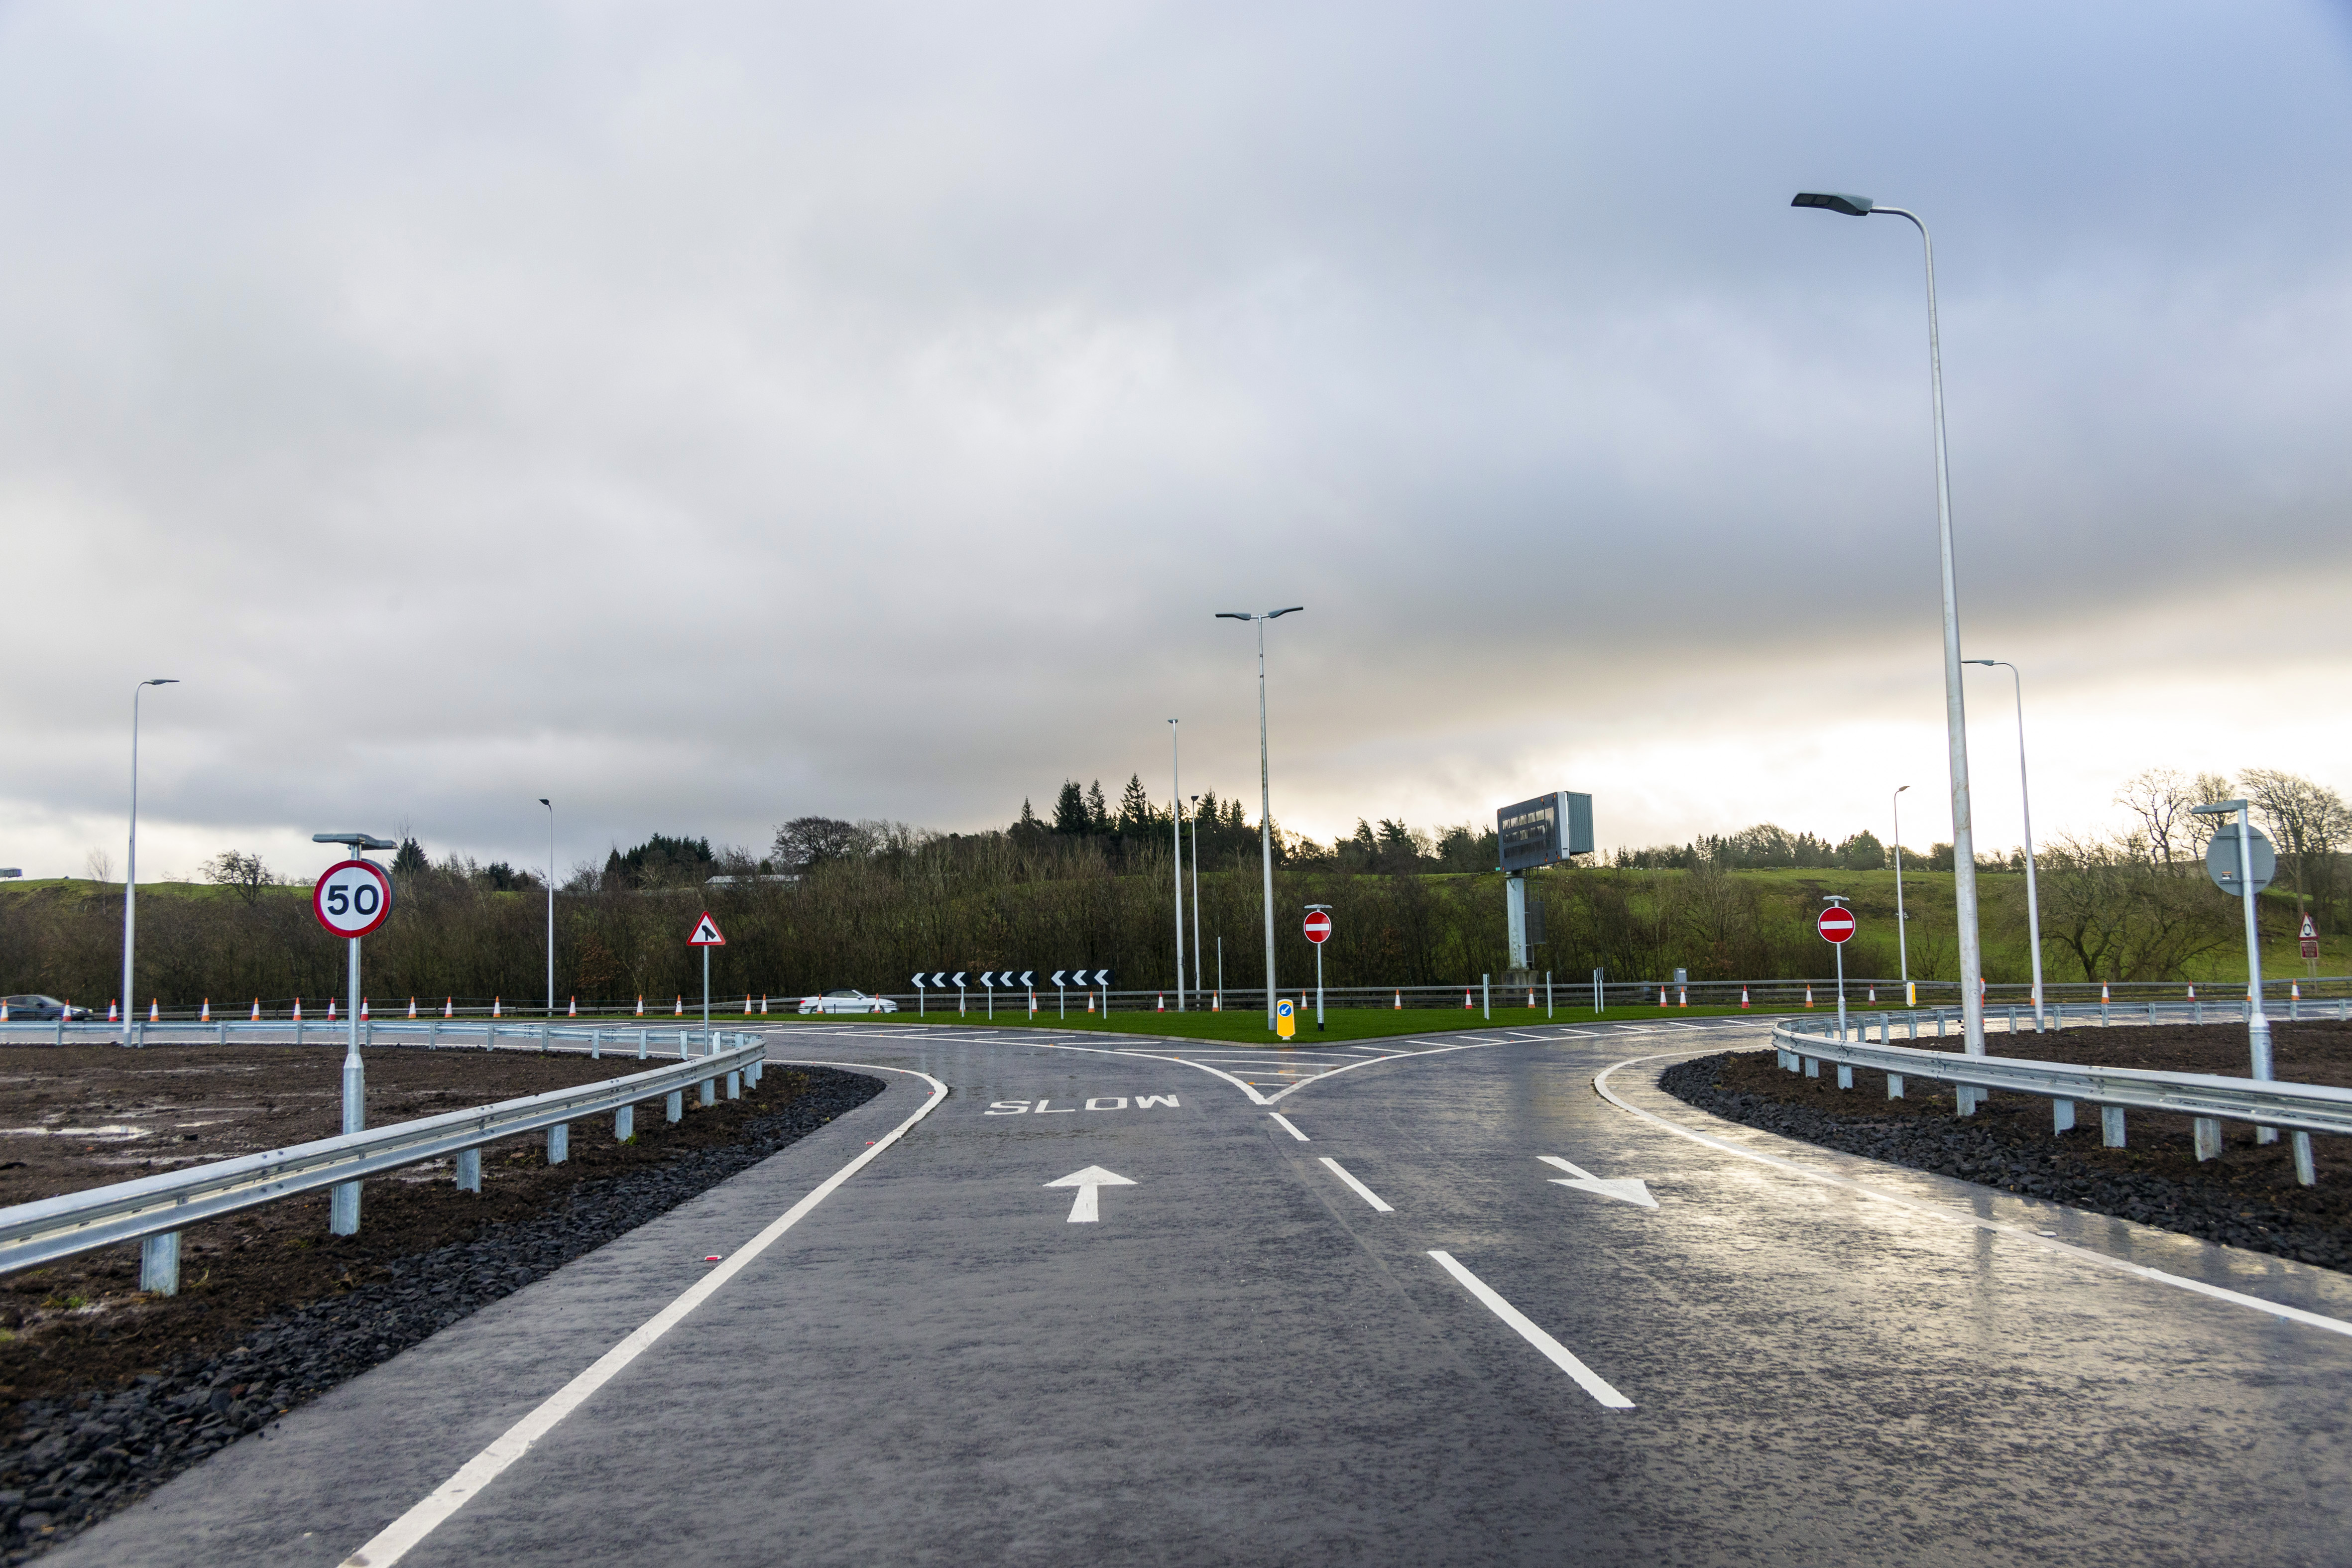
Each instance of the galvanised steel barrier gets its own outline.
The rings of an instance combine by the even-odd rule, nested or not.
[[[574,1120],[612,1111],[618,1142],[633,1137],[635,1103],[662,1097],[669,1122],[682,1120],[686,1089],[698,1084],[701,1104],[714,1104],[721,1077],[730,1100],[761,1077],[766,1045],[760,1036],[735,1035],[669,1065],[621,1078],[239,1157],[0,1209],[0,1273],[23,1268],[110,1245],[142,1241],[141,1289],[175,1294],[178,1283],[179,1231],[187,1225],[446,1155],[457,1155],[457,1184],[462,1191],[480,1191],[479,1148],[504,1138],[545,1130],[550,1164],[567,1159],[569,1125]]]
[[[436,1019],[411,1021],[362,1021],[362,1047],[382,1044],[435,1048],[518,1048],[547,1050],[584,1041],[592,1057],[635,1047],[636,1056],[688,1054],[689,1047],[707,1045],[708,1037],[724,1037],[729,1031],[715,1026],[708,1034],[700,1027],[582,1026],[573,1023]],[[347,1020],[249,1021],[221,1019],[203,1023],[184,1019],[123,1024],[100,1021],[0,1022],[0,1043],[174,1044],[230,1044],[232,1040],[339,1046],[348,1042]]]
[[[2273,1142],[2280,1129],[2290,1131],[2297,1180],[2307,1186],[2316,1181],[2309,1136],[2314,1132],[2352,1135],[2352,1089],[2210,1075],[2079,1065],[2040,1059],[1970,1056],[1891,1043],[1897,1014],[1860,1015],[1853,1038],[1841,1039],[1832,1021],[1780,1019],[1772,1029],[1779,1063],[1784,1069],[1819,1078],[1822,1061],[1834,1064],[1837,1088],[1852,1090],[1855,1068],[1885,1073],[1888,1099],[1905,1099],[1907,1078],[1953,1085],[1959,1115],[1972,1116],[1987,1093],[1995,1089],[2051,1099],[2055,1132],[2074,1127],[2077,1102],[2099,1107],[2104,1146],[2125,1147],[2126,1110],[2168,1112],[2191,1116],[2196,1153],[2200,1162],[2219,1155],[2222,1120],[2252,1123],[2260,1142]],[[1874,1020],[1881,1037],[1874,1045],[1867,1037]]]

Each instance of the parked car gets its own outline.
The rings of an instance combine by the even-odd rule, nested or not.
[[[87,1020],[92,1016],[89,1008],[68,1005],[57,998],[43,994],[28,994],[10,995],[0,999],[5,1005],[7,1021],[54,1021],[62,1016],[68,1021]]]
[[[855,989],[831,991],[819,995],[803,996],[800,1001],[798,1010],[801,1015],[822,1014],[866,1014],[896,1013],[898,1005],[887,998],[869,995]]]

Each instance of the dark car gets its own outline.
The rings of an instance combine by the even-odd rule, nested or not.
[[[9,995],[0,999],[0,1005],[5,1005],[6,1021],[56,1020],[62,1016],[68,1021],[88,1020],[91,1016],[89,1009],[67,1004],[49,995],[28,994]]]

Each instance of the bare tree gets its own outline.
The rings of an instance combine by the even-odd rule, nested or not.
[[[91,849],[86,856],[85,866],[86,871],[91,880],[101,883],[112,881],[112,863],[110,854],[103,849]]]
[[[2188,962],[2226,946],[2234,931],[2235,905],[2215,895],[2190,866],[2169,867],[2149,857],[2141,833],[2109,838],[2084,838],[2061,834],[2041,853],[2041,884],[2044,938],[2074,956],[2085,981],[2178,979]]]
[[[2291,864],[2299,909],[2305,907],[2313,882],[2320,881],[2324,891],[2331,892],[2334,850],[2352,836],[2352,809],[2336,791],[2302,776],[2278,770],[2245,769],[2242,779],[2248,801]],[[2322,897],[2323,906],[2332,903],[2331,898]]]
[[[202,873],[207,881],[235,889],[247,904],[256,903],[264,889],[278,885],[283,879],[269,870],[257,854],[248,854],[230,849],[204,863]]]
[[[2185,775],[2171,768],[2150,768],[2124,783],[2114,798],[2137,816],[2150,862],[2170,868],[2179,859],[2201,854],[2202,841],[2210,836],[2210,823],[2189,815],[2191,806],[2228,797],[2229,781],[2212,774]]]

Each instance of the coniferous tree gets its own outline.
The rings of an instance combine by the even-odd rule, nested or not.
[[[1090,785],[1087,793],[1086,803],[1090,832],[1108,836],[1113,830],[1113,822],[1100,782],[1097,778]]]
[[[1123,789],[1118,825],[1118,833],[1126,837],[1140,837],[1152,830],[1154,814],[1148,796],[1137,774],[1131,774],[1129,784]]]
[[[1093,830],[1087,801],[1080,786],[1073,780],[1066,780],[1057,796],[1054,812],[1053,831],[1058,834],[1082,837]]]

